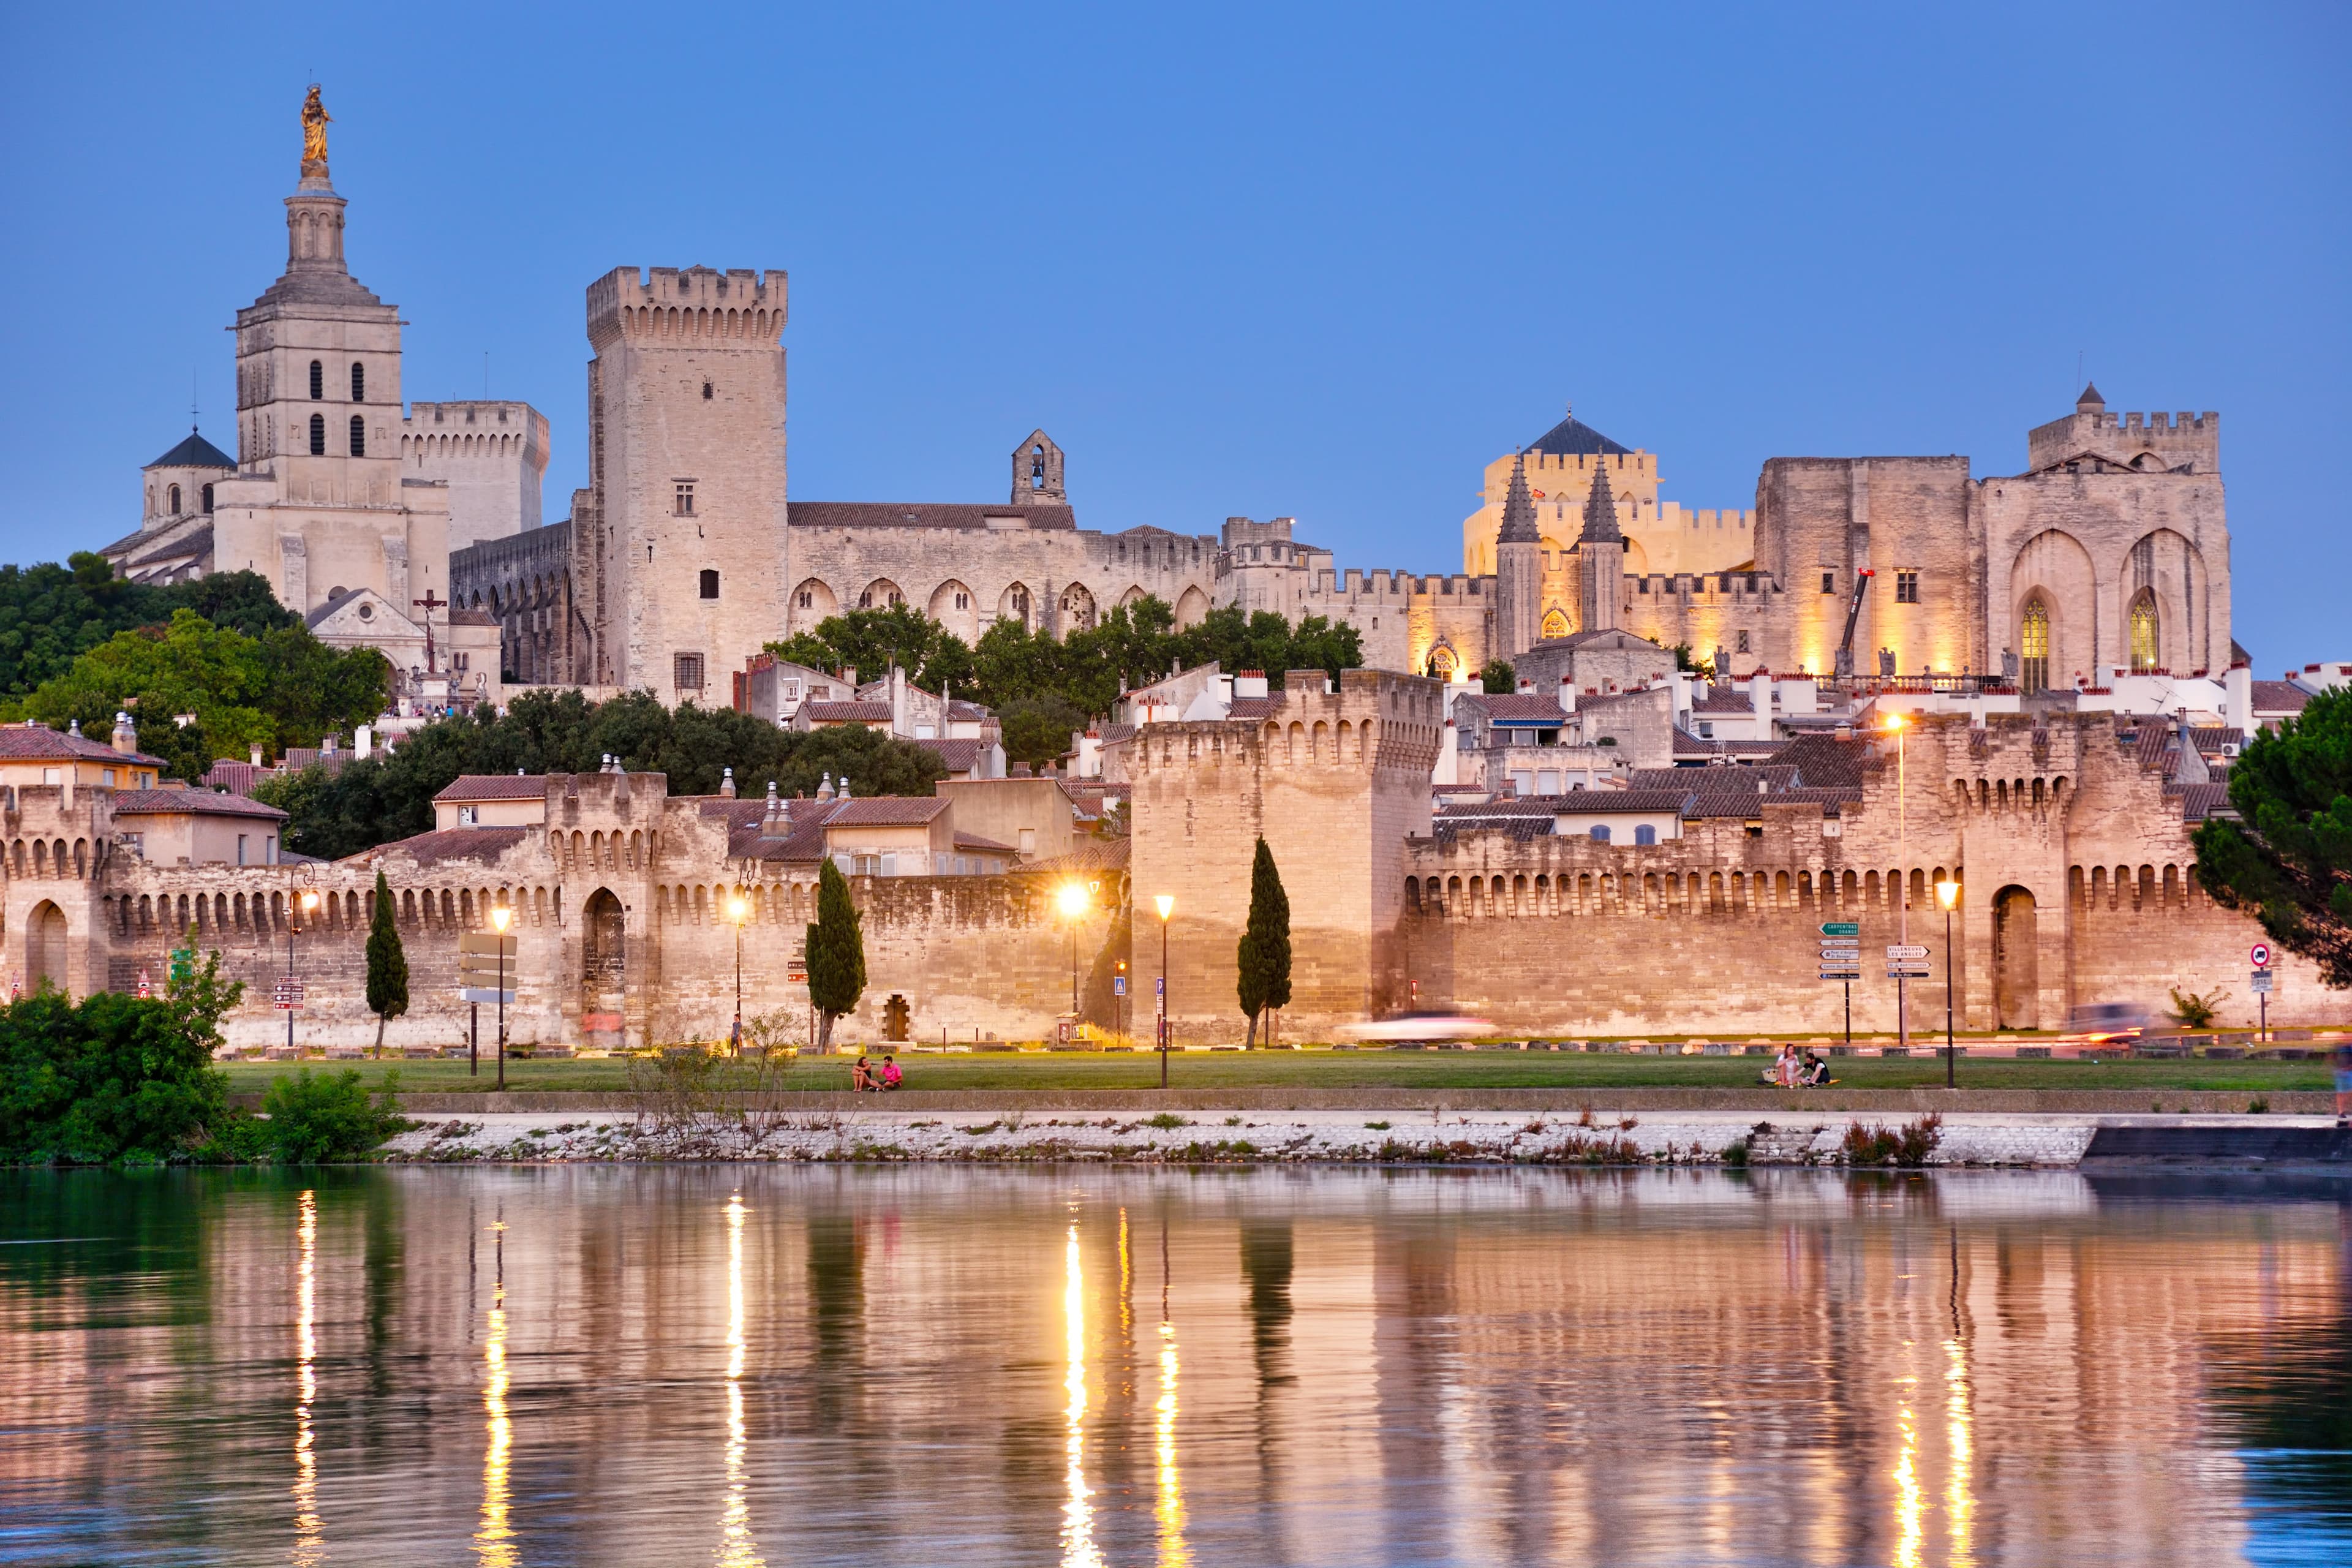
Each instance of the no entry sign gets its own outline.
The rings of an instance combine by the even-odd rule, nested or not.
[[[2269,968],[2272,961],[2272,951],[2266,942],[2256,942],[2251,948],[2250,956],[2252,966],[2256,968]]]

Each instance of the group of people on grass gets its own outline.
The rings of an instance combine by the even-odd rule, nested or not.
[[[902,1086],[903,1073],[892,1054],[887,1054],[878,1068],[872,1064],[867,1057],[861,1055],[852,1069],[852,1092],[880,1092],[898,1089]]]
[[[1792,1088],[1824,1087],[1832,1081],[1828,1061],[1810,1048],[1801,1053],[1793,1043],[1785,1043],[1772,1064],[1761,1073],[1761,1082],[1777,1087]]]

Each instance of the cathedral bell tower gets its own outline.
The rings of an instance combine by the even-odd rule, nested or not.
[[[1515,460],[1496,542],[1496,595],[1495,603],[1494,657],[1509,660],[1534,646],[1539,636],[1542,588],[1541,534],[1527,478],[1523,452]]]

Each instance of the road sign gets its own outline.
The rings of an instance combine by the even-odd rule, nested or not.
[[[2252,992],[2259,994],[2272,994],[2274,989],[2274,972],[2266,969],[2253,971],[2251,977]]]
[[[469,986],[461,988],[460,1001],[487,1005],[496,1005],[502,1001],[509,1005],[514,1004],[517,993],[511,989],[501,991],[494,986]]]
[[[1124,996],[1127,993],[1127,981],[1125,975],[1116,975],[1114,979],[1114,996]]]
[[[518,974],[515,936],[470,932],[460,934],[460,986],[469,990],[488,990],[490,994],[480,1000],[494,1001],[501,980],[510,984]]]
[[[1929,970],[1925,963],[1890,963],[1885,973],[1888,979],[1930,978]]]
[[[1837,944],[1825,941],[1821,947],[1820,952],[1824,960],[1833,956],[1846,957],[1859,961],[1861,949],[1853,944]]]
[[[1859,938],[1859,921],[1826,921],[1820,924],[1819,929],[1821,935],[1827,936]]]
[[[304,984],[299,977],[286,976],[277,981],[273,988],[273,1005],[279,1010],[290,1010],[304,1005]]]
[[[1823,969],[1819,973],[1818,978],[1822,981],[1842,982],[1859,981],[1862,977],[1860,970],[1836,970]]]
[[[191,978],[194,953],[192,948],[177,948],[171,951],[170,956],[169,977],[173,982],[184,982]]]
[[[141,999],[151,999],[153,994],[152,979],[148,971],[142,968],[139,973],[136,994]]]
[[[1899,961],[1924,961],[1928,955],[1928,948],[1919,944],[1888,944],[1885,949],[1885,955],[1890,963]]]
[[[2251,963],[2255,969],[2267,969],[2272,965],[2272,950],[2266,942],[2255,942],[2250,952]]]

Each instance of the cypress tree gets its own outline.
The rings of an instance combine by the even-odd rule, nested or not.
[[[385,875],[380,868],[376,878],[370,932],[365,946],[367,1005],[380,1019],[375,1050],[380,1058],[387,1018],[404,1014],[408,1007],[408,972],[404,950],[394,917],[393,902]]]
[[[1244,932],[1238,942],[1238,1000],[1250,1023],[1247,1045],[1254,1047],[1262,1015],[1268,1009],[1285,1006],[1291,998],[1291,950],[1288,901],[1268,846],[1261,836],[1256,841],[1249,910]]]
[[[817,921],[806,927],[805,963],[811,1002],[818,1012],[817,1051],[827,1051],[835,1020],[855,1009],[866,985],[866,976],[860,920],[845,879],[830,858],[821,863],[817,900]]]

